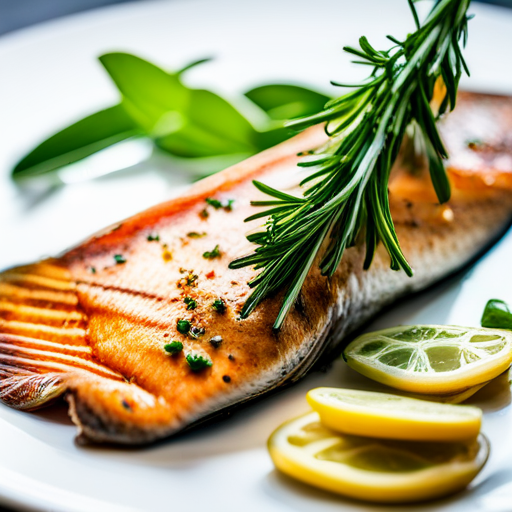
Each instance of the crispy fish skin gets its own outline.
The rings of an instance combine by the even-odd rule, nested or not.
[[[248,203],[258,195],[250,180],[255,178],[285,188],[297,175],[297,152],[322,145],[326,138],[320,129],[309,130],[291,140],[194,185],[184,196],[147,210],[98,235],[59,257],[5,271],[0,276],[0,399],[9,406],[28,410],[37,409],[65,393],[81,441],[142,444],[166,437],[227,408],[256,397],[303,376],[321,356],[338,349],[344,337],[397,298],[429,286],[468,263],[502,233],[512,218],[512,192],[503,176],[512,171],[505,166],[512,152],[500,138],[512,129],[512,98],[460,93],[456,111],[443,123],[442,131],[452,158],[447,165],[455,188],[450,205],[437,205],[428,178],[406,174],[397,169],[390,185],[390,201],[400,243],[415,272],[413,279],[389,269],[389,258],[384,248],[379,246],[370,271],[363,271],[364,242],[347,250],[333,278],[321,277],[317,264],[311,270],[298,301],[278,334],[271,330],[282,301],[282,293],[263,302],[249,318],[241,321],[238,316],[250,290],[247,283],[256,272],[252,269],[228,270],[229,261],[252,250],[245,239],[246,232],[254,227],[241,221],[255,211]],[[466,143],[481,126],[493,126],[483,152]],[[185,360],[187,353],[200,354],[212,360],[213,366],[194,373]],[[173,339],[183,343],[184,351],[171,357],[162,347]],[[196,329],[196,337],[178,332],[177,321],[186,318]],[[221,201],[235,199],[232,209],[210,206],[205,200],[212,197]],[[223,299],[227,310],[218,312],[211,306],[216,299]],[[217,246],[220,254],[212,259],[202,256]],[[198,307],[189,310],[184,297],[194,298]],[[221,335],[222,343],[209,341]],[[486,173],[492,174],[494,180],[485,180]]]

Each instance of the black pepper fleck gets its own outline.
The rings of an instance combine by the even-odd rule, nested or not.
[[[188,334],[192,337],[196,339],[204,335],[205,331],[205,328],[201,327],[192,326],[190,329]]]
[[[231,353],[228,357],[229,360],[234,361],[235,359],[233,355]]]
[[[125,409],[131,412],[132,410],[132,408],[128,402],[124,399],[122,399],[121,403],[124,409]]]
[[[227,375],[224,375],[222,378],[225,383],[230,383],[231,381],[231,377]]]
[[[218,348],[221,344],[223,340],[223,339],[220,335],[216,335],[209,340],[212,346],[216,348]]]

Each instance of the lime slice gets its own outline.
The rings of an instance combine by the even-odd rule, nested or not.
[[[436,394],[414,393],[404,392],[400,390],[396,390],[410,398],[414,398],[436,402],[451,404],[458,404],[462,403],[468,399],[489,383],[491,381],[487,381],[483,383],[455,393],[445,394]]]
[[[482,412],[478,407],[437,403],[389,394],[346,389],[328,388],[317,388],[308,392],[307,399],[312,408],[319,414],[322,424],[341,433],[380,438],[425,441],[455,441],[476,439],[481,427]]]
[[[450,394],[457,393],[486,382],[497,376],[510,366],[512,359],[512,332],[502,330],[479,328],[469,328],[453,326],[419,325],[415,326],[401,326],[362,335],[348,345],[343,355],[347,363],[353,368],[364,375],[392,387],[415,393],[436,394]]]
[[[486,462],[489,452],[489,444],[483,435],[472,441],[442,443],[387,440],[339,434],[322,425],[318,414],[313,412],[283,424],[271,436],[268,444],[270,455],[276,467],[284,473],[305,483],[353,498],[377,502],[412,502],[435,498],[461,490],[469,484]]]

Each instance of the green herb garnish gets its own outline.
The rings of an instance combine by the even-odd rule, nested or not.
[[[212,366],[212,361],[208,358],[196,353],[190,353],[186,355],[186,360],[192,371],[196,372]]]
[[[188,234],[187,232],[187,237],[192,238],[201,238],[207,235],[207,233],[205,232],[200,233],[196,232],[189,232]]]
[[[424,24],[420,26],[413,1],[408,0],[418,29],[402,41],[390,36],[393,46],[383,52],[373,48],[364,36],[359,39],[360,48],[346,47],[346,51],[356,56],[359,62],[373,68],[368,80],[341,97],[326,104],[324,110],[314,115],[289,122],[288,126],[299,129],[326,122],[325,130],[331,138],[330,143],[299,163],[301,167],[311,169],[310,174],[301,182],[305,194],[301,197],[294,196],[255,181],[255,186],[272,198],[264,201],[254,201],[252,205],[271,207],[245,220],[267,217],[266,223],[261,231],[248,235],[248,240],[258,246],[254,253],[230,263],[232,269],[253,266],[263,270],[248,283],[254,290],[244,305],[240,317],[245,318],[267,297],[286,287],[284,302],[274,324],[274,329],[279,329],[296,300],[306,277],[327,237],[330,242],[319,263],[322,275],[333,276],[346,248],[354,245],[360,233],[366,233],[366,248],[365,269],[369,268],[378,243],[382,242],[390,256],[392,270],[403,270],[411,277],[412,270],[402,252],[395,232],[388,201],[388,181],[391,168],[397,156],[407,129],[411,124],[422,137],[428,159],[433,186],[441,203],[450,199],[450,187],[442,160],[448,156],[435,124],[437,117],[455,106],[458,83],[464,69],[469,75],[458,41],[466,41],[469,0],[440,0],[435,3]],[[430,105],[436,82],[441,77],[448,91],[436,115]]]
[[[197,306],[197,301],[190,297],[185,297],[183,301],[187,306],[187,310],[194,310]]]
[[[179,71],[169,73],[151,63],[136,56],[125,53],[109,53],[101,56],[99,60],[119,91],[123,100],[119,104],[88,116],[52,136],[34,149],[17,163],[11,175],[17,179],[27,179],[54,172],[65,166],[79,161],[99,151],[119,143],[129,143],[127,139],[147,137],[159,148],[175,156],[187,159],[187,167],[197,174],[207,174],[231,165],[250,155],[279,143],[293,135],[293,131],[276,122],[275,114],[281,108],[284,114],[289,106],[297,109],[296,115],[306,115],[320,103],[327,101],[329,97],[301,87],[274,85],[259,87],[246,93],[246,97],[263,110],[263,125],[261,130],[224,99],[211,91],[187,87],[182,80],[183,74],[190,69],[209,60],[204,59],[191,63]],[[116,171],[114,167],[105,173]]]
[[[198,278],[198,275],[190,273],[186,278],[186,282],[187,286],[192,286]]]
[[[504,301],[496,299],[492,299],[487,302],[481,320],[481,326],[488,328],[507,329],[512,330],[512,314],[509,309],[507,304]]]
[[[92,274],[96,274],[96,268],[94,267],[90,267],[90,271]]]
[[[190,330],[191,326],[191,325],[190,321],[182,319],[179,319],[177,323],[177,329],[179,333],[187,335]]]
[[[199,216],[204,219],[208,218],[209,216],[209,212],[205,209],[204,209],[199,212]]]
[[[228,211],[232,211],[232,207],[235,201],[234,199],[227,199],[226,201],[222,202],[217,199],[211,198],[206,198],[205,200],[207,204],[208,204],[217,210],[222,208]]]
[[[124,256],[120,254],[116,254],[115,256],[114,254],[114,259],[117,265],[118,264],[123,264],[127,261]]]
[[[147,241],[151,242],[156,241],[160,241],[160,237],[159,234],[155,233],[150,233],[147,237]]]
[[[224,313],[226,310],[226,305],[223,299],[216,299],[212,304],[212,308],[216,311],[220,313]]]
[[[212,251],[208,251],[203,253],[203,258],[208,259],[212,259],[220,257],[221,255],[219,248],[219,245],[216,245],[214,249]]]
[[[173,341],[169,343],[164,345],[164,350],[172,355],[173,355],[177,354],[183,350],[183,345],[181,342],[177,341]]]
[[[211,198],[206,198],[205,200],[207,204],[211,206],[216,209],[219,209],[223,207],[223,204],[219,200]]]

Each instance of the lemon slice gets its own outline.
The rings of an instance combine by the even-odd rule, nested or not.
[[[489,452],[488,442],[482,434],[472,441],[443,443],[386,440],[341,434],[335,432],[322,425],[318,414],[313,412],[283,424],[271,436],[268,444],[270,455],[276,467],[284,473],[305,483],[353,498],[377,502],[411,502],[440,497],[461,490],[469,484],[486,462]]]
[[[455,441],[476,439],[481,427],[482,412],[479,408],[471,406],[443,404],[383,393],[345,389],[329,388],[316,388],[307,393],[307,399],[312,408],[319,414],[322,424],[332,429],[346,434],[393,439],[425,441]]]
[[[419,325],[415,326],[401,326],[362,335],[348,345],[343,355],[347,363],[357,371],[368,377],[392,387],[415,393],[436,394],[448,394],[457,393],[486,382],[499,375],[510,366],[512,359],[512,332],[502,330],[479,328],[469,328],[453,326]]]

